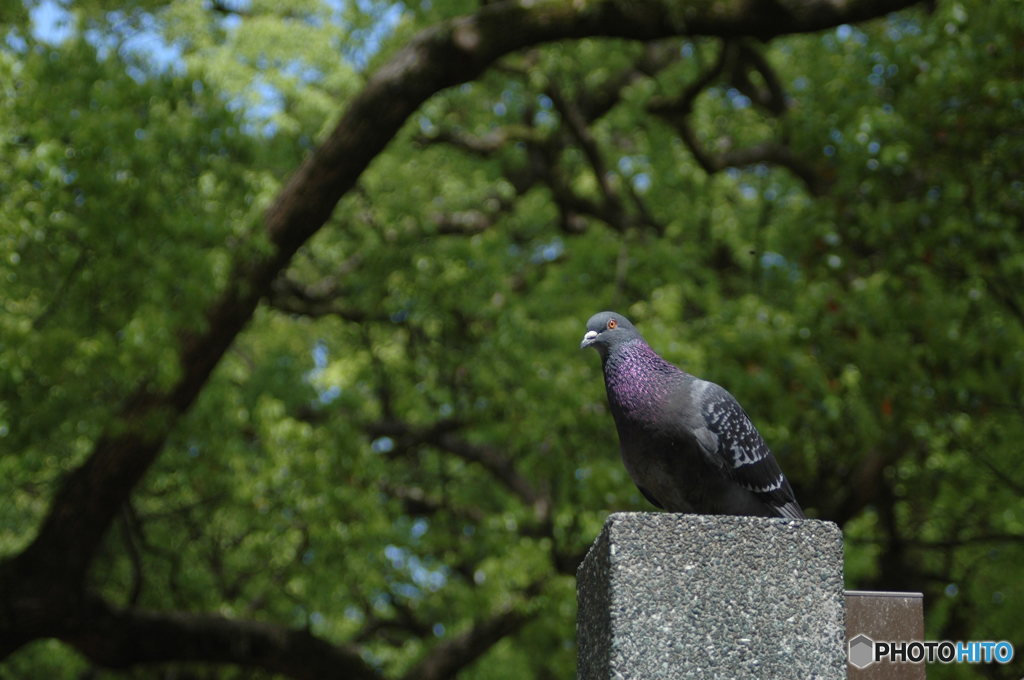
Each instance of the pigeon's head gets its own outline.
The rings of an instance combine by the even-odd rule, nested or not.
[[[581,342],[580,348],[593,347],[604,357],[613,349],[621,343],[639,338],[640,336],[630,321],[622,315],[611,311],[603,311],[592,316],[587,323],[587,330]]]

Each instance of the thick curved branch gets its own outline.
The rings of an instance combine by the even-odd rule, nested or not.
[[[112,668],[126,668],[139,665],[178,662],[226,663],[267,670],[294,678],[315,680],[331,677],[343,677],[355,680],[381,680],[382,676],[363,660],[357,648],[333,645],[303,630],[294,630],[268,623],[227,619],[221,616],[149,611],[137,609],[115,610],[97,599],[88,604],[88,623],[77,630],[64,633],[58,636],[96,664]]]
[[[168,390],[143,385],[96,442],[87,460],[64,479],[32,544],[13,560],[0,565],[0,636],[3,655],[49,627],[49,617],[60,616],[61,602],[73,602],[84,586],[85,575],[114,517],[156,458],[181,414],[190,407],[212,372],[297,250],[326,223],[339,200],[350,192],[366,167],[387,145],[409,117],[427,98],[446,88],[475,78],[499,57],[525,47],[555,40],[599,36],[651,40],[677,35],[755,36],[764,39],[787,33],[807,32],[868,19],[914,4],[915,0],[708,0],[680,3],[668,0],[597,0],[578,4],[553,0],[536,2],[505,2],[481,8],[477,13],[444,22],[417,35],[370,78],[363,90],[353,98],[333,132],[302,162],[265,215],[266,246],[240,249],[223,293],[205,312],[205,322],[182,337],[178,378]]]

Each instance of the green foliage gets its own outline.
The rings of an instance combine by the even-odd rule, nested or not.
[[[763,51],[791,99],[784,117],[769,116],[724,80],[698,96],[689,122],[704,146],[717,152],[780,139],[830,184],[819,198],[786,169],[764,163],[707,175],[667,121],[649,114],[650,102],[678,93],[712,65],[719,47],[710,41],[672,45],[677,60],[630,82],[587,128],[607,172],[600,178],[555,98],[584,106],[643,55],[639,44],[594,39],[553,45],[510,57],[479,79],[429,100],[337,208],[330,224],[300,251],[284,277],[305,299],[282,294],[266,302],[221,363],[116,525],[90,578],[113,603],[277,622],[308,630],[334,643],[357,642],[375,667],[396,678],[440,642],[509,606],[532,618],[460,678],[565,678],[573,674],[574,566],[610,511],[650,509],[621,468],[595,356],[576,351],[586,318],[604,307],[627,313],[661,354],[736,393],[778,455],[808,513],[844,524],[849,586],[926,592],[928,638],[1024,640],[1019,562],[1024,556],[1021,396],[1024,392],[1024,168],[1021,4],[1000,0],[897,15],[868,25],[774,41]],[[394,4],[295,2],[223,3],[126,4],[122,13],[181,49],[181,65],[166,72],[123,49],[97,49],[95,36],[115,37],[117,17],[87,2],[76,8],[79,30],[61,45],[7,43],[0,57],[0,499],[0,554],[13,555],[30,541],[60,477],[81,462],[118,407],[142,385],[156,391],[176,378],[181,336],[204,325],[203,311],[228,280],[230,257],[260,245],[255,225],[277,188],[378,64],[418,28],[473,7],[465,3]],[[78,677],[86,662],[51,640],[21,649],[0,674]],[[609,193],[650,216],[623,229],[593,212],[567,210],[558,191],[607,206]],[[438,141],[440,133],[505,140],[485,153]],[[932,677],[971,677],[972,668],[931,667]],[[237,677],[231,668],[198,668],[196,677]]]
[[[6,553],[28,540],[45,504],[48,486],[56,476],[79,462],[114,410],[144,378],[157,388],[177,378],[178,332],[202,326],[202,310],[225,280],[229,244],[247,235],[254,222],[260,172],[247,166],[253,143],[241,132],[239,121],[201,81],[167,76],[135,82],[114,59],[101,60],[85,41],[74,41],[57,48],[35,46],[22,55],[1,55],[6,90],[0,115],[3,162],[0,172],[0,218],[5,226],[0,237],[0,277],[4,282],[3,312],[0,322],[0,393],[3,397],[0,421],[6,447],[20,456],[2,458],[15,502],[4,507],[2,547]]]

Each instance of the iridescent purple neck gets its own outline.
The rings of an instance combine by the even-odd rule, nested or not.
[[[655,418],[660,407],[666,400],[675,384],[686,375],[680,370],[660,357],[640,337],[618,345],[610,351],[604,362],[606,390],[613,414],[617,420],[650,422]]]

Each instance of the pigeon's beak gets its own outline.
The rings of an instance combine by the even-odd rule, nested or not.
[[[589,330],[583,337],[580,347],[582,349],[587,347],[593,344],[596,339],[598,335],[597,331]]]

